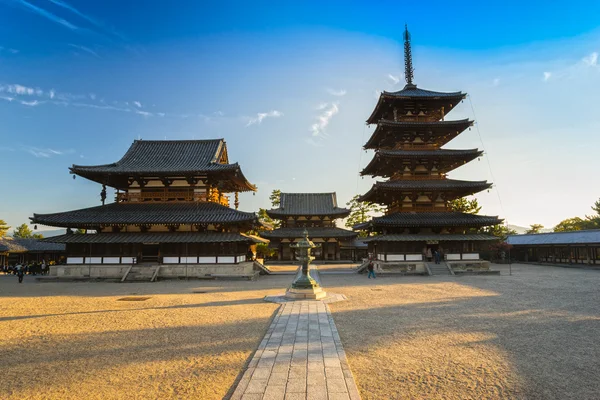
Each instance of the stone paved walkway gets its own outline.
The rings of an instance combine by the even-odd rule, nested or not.
[[[231,398],[235,400],[252,400],[256,399],[273,400],[303,399],[320,400],[360,400],[360,396],[352,374],[328,305],[321,301],[309,301],[286,302],[282,304],[278,312]]]

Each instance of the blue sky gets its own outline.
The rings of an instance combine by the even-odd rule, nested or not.
[[[0,176],[0,217],[15,227],[34,213],[54,212],[100,204],[100,185],[80,179],[73,180],[67,169],[72,164],[98,164],[117,161],[135,139],[192,139],[225,137],[231,160],[240,162],[247,177],[260,188],[258,193],[241,195],[241,209],[250,211],[269,206],[268,195],[275,188],[285,191],[337,191],[340,203],[368,190],[373,180],[357,176],[373,155],[360,150],[374,128],[364,126],[381,90],[399,90],[403,87],[401,41],[403,25],[408,22],[413,37],[415,81],[420,87],[443,91],[463,90],[471,95],[448,118],[475,118],[478,125],[445,146],[451,148],[485,148],[486,156],[451,173],[450,178],[494,181],[494,188],[477,196],[486,214],[499,215],[515,225],[542,223],[549,228],[565,218],[589,213],[591,204],[600,197],[597,181],[600,119],[600,65],[597,60],[600,49],[599,2],[572,0],[567,8],[540,1],[491,3],[385,2],[216,2],[179,1],[173,4],[151,1],[0,0],[0,154],[4,173]]]

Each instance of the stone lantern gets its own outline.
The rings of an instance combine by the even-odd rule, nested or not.
[[[301,272],[294,281],[286,293],[286,297],[294,299],[321,299],[326,297],[326,293],[314,279],[310,276],[309,265],[314,258],[310,255],[311,249],[318,247],[318,246],[308,239],[308,233],[305,229],[303,238],[295,244],[290,245],[290,247],[297,249],[298,258],[301,263]]]

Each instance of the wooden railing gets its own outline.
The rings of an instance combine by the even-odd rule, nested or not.
[[[206,195],[203,193],[195,193],[191,191],[163,191],[159,192],[152,192],[118,193],[116,199],[117,202],[141,202],[154,201],[158,202],[179,201],[206,200]]]
[[[388,209],[388,213],[403,212],[425,212],[440,211],[442,212],[451,210],[447,206],[443,207],[434,207],[433,204],[425,204],[417,205],[413,204],[412,207],[401,207],[403,206],[389,207]]]
[[[445,179],[445,174],[441,174],[443,175],[395,175],[390,178],[390,180],[413,180],[417,181],[422,180],[438,180]]]

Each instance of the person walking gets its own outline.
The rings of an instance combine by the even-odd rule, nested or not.
[[[440,264],[440,258],[441,260],[440,254],[438,250],[435,250],[434,252],[434,256],[435,264]]]
[[[19,283],[21,283],[23,282],[24,272],[24,268],[20,265],[18,265],[17,268],[17,274]]]
[[[429,262],[433,261],[432,260],[432,253],[431,248],[427,248],[426,255],[428,263]]]
[[[368,279],[371,279],[371,275],[375,280],[376,277],[374,269],[374,264],[372,260],[371,260],[368,265],[367,267],[368,271]]]

